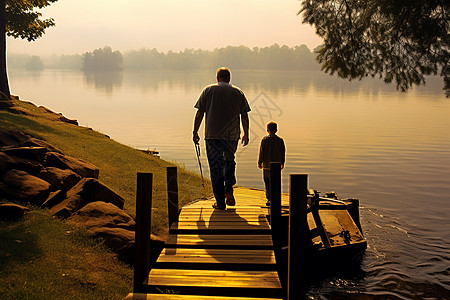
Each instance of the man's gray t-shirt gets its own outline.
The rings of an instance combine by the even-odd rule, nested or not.
[[[194,107],[201,111],[206,113],[205,132],[205,139],[213,139],[238,140],[240,136],[240,114],[249,112],[251,110],[247,100],[244,94],[239,88],[224,82],[219,82],[219,83],[208,86],[203,90],[197,102]]]

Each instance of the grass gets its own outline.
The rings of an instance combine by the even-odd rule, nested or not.
[[[153,173],[153,206],[152,229],[155,234],[164,237],[167,232],[167,202],[166,167],[174,164],[143,153],[135,149],[117,142],[98,132],[86,127],[77,126],[55,120],[55,115],[28,102],[13,100],[14,105],[27,114],[15,114],[0,110],[0,123],[2,128],[19,129],[45,141],[58,148],[66,154],[92,163],[100,169],[99,180],[111,188],[125,199],[124,211],[135,216],[136,182],[136,173],[141,172]],[[181,206],[211,194],[210,184],[205,185],[206,191],[202,189],[200,176],[179,166],[178,170],[179,198]]]
[[[48,215],[48,211],[35,208],[20,222],[0,222],[0,271],[1,275],[0,294],[0,299],[121,299],[132,290],[132,268],[120,262],[113,253],[107,250],[101,242],[93,240],[86,232],[70,226],[64,222],[52,218]]]

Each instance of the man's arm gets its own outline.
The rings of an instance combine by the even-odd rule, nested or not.
[[[200,139],[198,133],[198,131],[204,116],[204,112],[200,110],[197,110],[197,112],[194,118],[193,138],[193,140],[194,144],[198,144]]]
[[[242,138],[242,142],[245,147],[249,142],[249,120],[248,113],[246,112],[241,114],[241,118],[244,134]]]

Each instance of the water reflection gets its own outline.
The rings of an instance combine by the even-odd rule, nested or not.
[[[123,71],[84,71],[85,82],[88,86],[92,85],[98,90],[104,92],[110,96],[113,92],[114,88],[120,88],[123,82]]]

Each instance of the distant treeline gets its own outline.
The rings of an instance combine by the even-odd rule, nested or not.
[[[36,64],[36,60],[42,60],[42,64],[37,63],[44,68],[73,69],[94,71],[99,70],[119,70],[123,69],[134,70],[159,69],[174,69],[178,70],[191,69],[208,69],[226,66],[232,69],[259,69],[282,70],[319,70],[319,65],[315,60],[315,56],[306,45],[290,47],[275,45],[261,48],[256,47],[250,48],[243,46],[231,46],[209,50],[201,50],[187,49],[177,52],[170,51],[166,53],[160,52],[156,49],[143,49],[126,52],[122,55],[119,51],[114,51],[109,47],[104,47],[82,54],[42,57],[12,54],[8,56],[8,66],[12,68],[26,68],[31,60]]]

